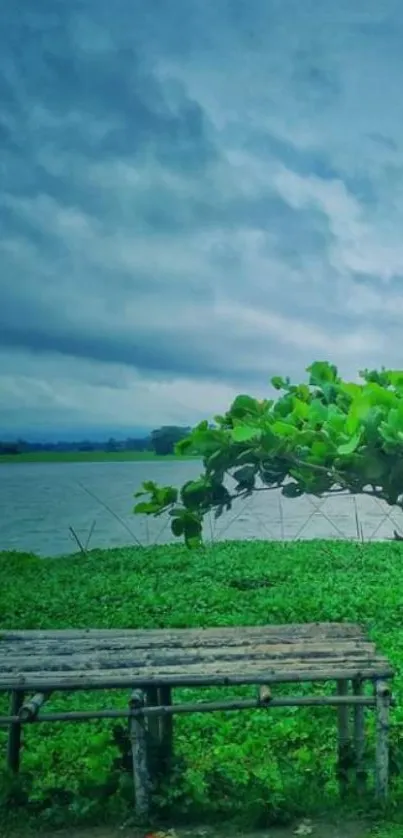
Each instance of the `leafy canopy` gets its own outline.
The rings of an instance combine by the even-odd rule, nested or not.
[[[226,510],[230,510],[234,499],[248,497],[255,491],[280,489],[285,497],[294,498],[306,493],[319,496],[342,491],[371,494],[393,505],[403,502],[403,370],[360,371],[361,383],[346,382],[341,379],[335,366],[325,361],[316,361],[308,368],[309,382],[293,386],[288,378],[275,377],[270,381],[279,394],[277,399],[258,400],[247,395],[239,395],[224,416],[216,416],[214,426],[203,420],[176,447],[177,453],[199,455],[203,460],[204,472],[198,479],[187,482],[180,490],[170,486],[162,487],[149,480],[135,496],[148,496],[135,506],[134,513],[156,516],[168,512],[172,519],[171,528],[175,536],[184,538],[189,548],[201,545],[204,515],[212,511],[217,518]]]

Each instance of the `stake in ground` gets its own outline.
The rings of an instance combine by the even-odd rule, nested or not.
[[[308,368],[309,383],[294,385],[278,376],[272,379],[273,386],[283,394],[276,400],[258,400],[246,395],[239,395],[224,416],[216,416],[214,427],[206,421],[199,424],[186,439],[178,444],[177,451],[183,455],[197,455],[203,458],[204,472],[199,479],[187,482],[179,491],[171,486],[162,487],[148,480],[136,496],[147,496],[135,506],[135,513],[157,516],[167,512],[172,517],[171,526],[174,536],[183,537],[188,547],[200,547],[204,515],[212,511],[218,517],[231,508],[234,499],[247,497],[256,491],[281,490],[284,497],[293,498],[306,494],[321,496],[325,493],[347,492],[375,496],[390,505],[402,506],[403,492],[403,371],[364,371],[360,373],[362,383],[346,382],[339,377],[336,367],[326,362],[315,362]],[[227,487],[230,476],[233,484]]]

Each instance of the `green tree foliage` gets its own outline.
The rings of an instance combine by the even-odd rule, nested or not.
[[[190,429],[176,426],[164,426],[151,432],[151,447],[155,454],[160,456],[172,454],[174,453],[176,444],[188,436]]]
[[[151,482],[145,483],[139,495],[149,496],[135,507],[136,514],[160,515],[167,511],[172,518],[171,527],[175,536],[183,537],[189,547],[200,546],[204,516],[211,511],[218,517],[232,506],[234,499],[247,497],[256,491],[281,490],[284,497],[295,498],[305,494],[320,495],[342,491],[376,496],[391,505],[403,503],[403,370],[360,371],[360,383],[346,382],[340,378],[336,367],[328,362],[316,361],[308,368],[309,382],[293,386],[288,378],[274,377],[271,384],[279,394],[278,398],[260,401],[247,395],[239,395],[224,416],[216,416],[213,428],[204,420],[176,447],[177,453],[196,454],[203,458],[204,472],[197,480],[187,482],[179,491],[172,487],[160,487]]]
[[[18,442],[20,441],[14,442],[4,442],[0,441],[0,455],[16,455],[20,453],[24,450],[23,446]]]

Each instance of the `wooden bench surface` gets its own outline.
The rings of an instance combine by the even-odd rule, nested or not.
[[[299,681],[322,681],[346,678],[393,678],[393,671],[387,659],[378,654],[373,643],[369,642],[360,626],[346,623],[323,623],[319,624],[167,630],[100,630],[8,631],[0,633],[0,691],[19,689],[38,691],[46,689],[83,689],[122,688],[162,684],[178,685],[251,684]]]

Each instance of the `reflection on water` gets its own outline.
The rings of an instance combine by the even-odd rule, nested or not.
[[[15,464],[0,466],[0,549],[30,550],[42,555],[59,555],[78,551],[68,527],[73,527],[84,544],[94,524],[90,547],[122,546],[137,540],[142,544],[165,543],[173,540],[167,519],[151,519],[133,515],[134,493],[145,479],[178,486],[200,474],[201,464],[195,461],[166,462],[71,463]],[[392,537],[394,528],[403,530],[403,513],[366,496],[358,498],[335,496],[320,500],[316,498],[283,499],[278,492],[258,493],[245,501],[238,502],[231,511],[217,521],[211,517],[206,521],[206,539],[268,539],[357,538],[361,529],[365,539],[382,539]],[[88,493],[93,493],[113,510],[120,522]]]

